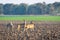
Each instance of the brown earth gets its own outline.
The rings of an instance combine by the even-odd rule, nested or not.
[[[60,40],[60,21],[34,21],[32,22],[36,25],[35,26],[34,30],[29,29],[25,31],[19,31],[19,32],[15,29],[17,29],[17,25],[23,23],[24,23],[24,21],[0,21],[0,40]],[[13,23],[15,28],[14,31],[10,31],[13,29],[8,30],[6,25],[10,22],[12,22]],[[30,21],[25,21],[28,23],[30,23]],[[8,33],[9,33],[9,34],[8,35]]]

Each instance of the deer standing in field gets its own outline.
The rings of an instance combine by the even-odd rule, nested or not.
[[[14,30],[14,26],[12,22],[11,22],[7,24],[8,29],[12,30],[13,31]]]
[[[27,24],[25,20],[25,30],[32,29],[34,30],[34,23],[31,22],[30,24]]]
[[[18,32],[19,32],[21,27],[19,24],[17,28]]]

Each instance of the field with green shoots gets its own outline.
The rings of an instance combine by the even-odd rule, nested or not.
[[[32,21],[30,20],[37,21],[60,21],[60,16],[45,16],[35,15],[37,16],[31,15],[13,15],[15,16],[11,15],[12,16],[6,15],[7,16],[3,15],[5,16],[0,16],[0,20],[17,20],[24,21],[22,20]]]

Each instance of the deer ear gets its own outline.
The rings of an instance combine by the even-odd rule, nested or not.
[[[10,22],[11,25],[14,25],[12,24],[14,23]]]

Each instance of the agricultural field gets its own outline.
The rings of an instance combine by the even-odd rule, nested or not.
[[[35,15],[37,16],[32,15],[28,16],[28,15],[23,16],[25,15],[20,16],[22,15],[15,16],[17,15],[11,16],[13,15],[9,16],[10,15],[6,16],[0,16],[0,40],[60,40],[60,16],[45,16]],[[29,27],[32,26],[30,25],[32,20],[32,25],[33,25],[35,25],[31,27],[33,28],[28,28],[26,29],[25,27],[28,23]],[[13,25],[9,24],[11,21]],[[26,24],[25,21],[24,20],[26,20]],[[25,23],[25,24],[24,25],[24,23]],[[7,27],[7,25],[8,25],[8,26]],[[19,25],[20,25],[20,26],[19,27]],[[28,27],[28,26],[27,25],[27,27]]]
[[[21,21],[25,20],[29,21],[33,20],[34,21],[60,21],[60,16],[45,16],[35,15],[37,16],[31,15],[16,15],[12,16],[14,15],[8,16],[10,15],[6,16],[8,15],[4,16],[0,16],[0,20],[17,20]]]
[[[5,26],[10,22],[8,21],[0,21],[0,40],[60,40],[60,22],[56,22],[46,21],[34,21],[35,27],[34,25],[34,30],[30,29],[28,29],[24,31],[24,29],[22,27],[23,31],[20,30],[21,28],[18,30],[17,31],[18,26],[17,25],[21,23],[20,21],[13,21],[13,25],[14,24],[12,27],[8,26],[10,27]],[[27,23],[30,22],[29,20]],[[19,22],[19,23],[18,24],[18,22]],[[24,22],[22,22],[22,23],[23,23]],[[14,27],[14,28],[13,29],[13,27]]]

